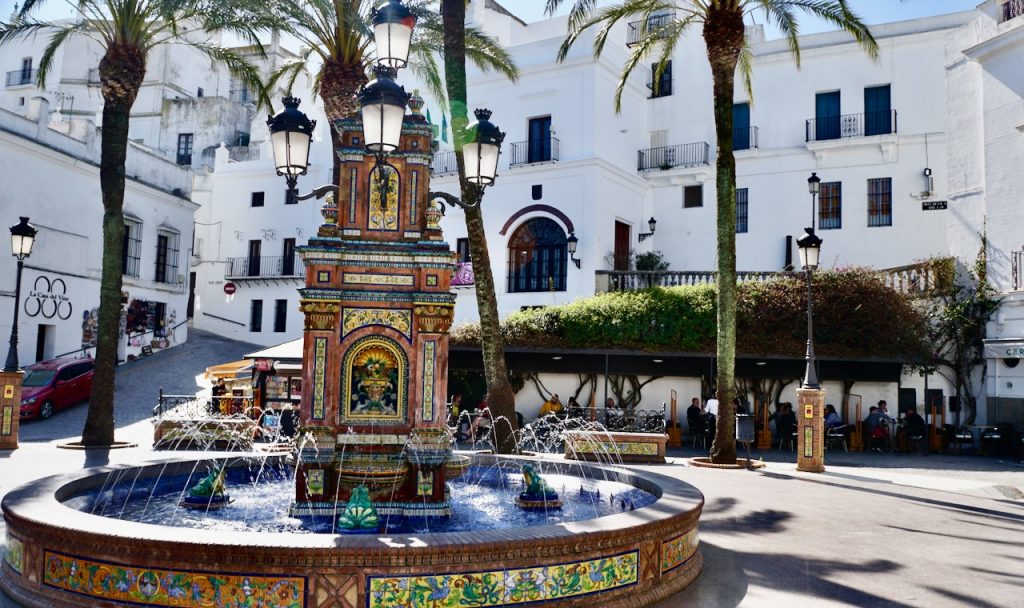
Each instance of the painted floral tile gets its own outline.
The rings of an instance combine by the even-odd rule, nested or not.
[[[18,574],[23,574],[24,554],[24,547],[22,541],[7,533],[6,540],[6,544],[7,548],[3,557],[3,561]]]
[[[664,542],[662,546],[661,567],[661,572],[664,573],[673,569],[686,562],[696,551],[699,543],[698,534],[698,529],[695,527],[685,533],[671,540]]]

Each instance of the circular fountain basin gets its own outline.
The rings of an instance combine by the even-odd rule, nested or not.
[[[656,496],[655,502],[635,510],[584,520],[526,527],[455,532],[413,532],[355,535],[187,529],[113,519],[79,511],[63,503],[75,497],[103,490],[113,473],[122,478],[144,479],[167,475],[187,475],[196,469],[196,460],[175,460],[143,467],[112,467],[41,479],[11,492],[2,500],[8,535],[0,585],[16,600],[30,607],[126,606],[131,605],[190,607],[255,605],[279,608],[380,608],[396,606],[572,606],[590,604],[612,607],[646,605],[668,597],[688,585],[700,572],[702,562],[697,535],[703,496],[693,486],[669,477],[577,463],[543,462],[544,473],[624,483]],[[474,455],[473,466],[509,465],[528,460]]]

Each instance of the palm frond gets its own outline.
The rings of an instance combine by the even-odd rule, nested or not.
[[[744,88],[747,95],[748,102],[753,108],[754,100],[752,84],[753,70],[753,51],[745,38],[744,43],[737,59],[737,66],[743,81]]]
[[[857,14],[850,9],[848,0],[749,0],[748,10],[763,10],[769,23],[774,23],[787,39],[798,66],[800,65],[799,25],[794,11],[798,10],[817,17],[851,34],[873,60],[878,57],[878,46],[869,28]]]

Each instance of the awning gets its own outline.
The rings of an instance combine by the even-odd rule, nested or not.
[[[267,359],[292,362],[297,361],[301,362],[303,351],[303,339],[299,338],[288,342],[280,344],[258,351],[244,355],[244,359]]]
[[[1002,339],[984,340],[984,356],[987,358],[1001,359],[1006,358],[1024,358],[1024,338],[1016,338],[1014,339]]]
[[[243,360],[215,365],[206,368],[205,373],[206,378],[214,381],[220,378],[231,379],[229,378],[248,377],[251,373],[253,362],[248,360]]]

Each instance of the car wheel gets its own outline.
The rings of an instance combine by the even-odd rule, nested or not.
[[[54,411],[52,402],[47,401],[41,406],[39,415],[43,419],[47,419],[51,417]]]

